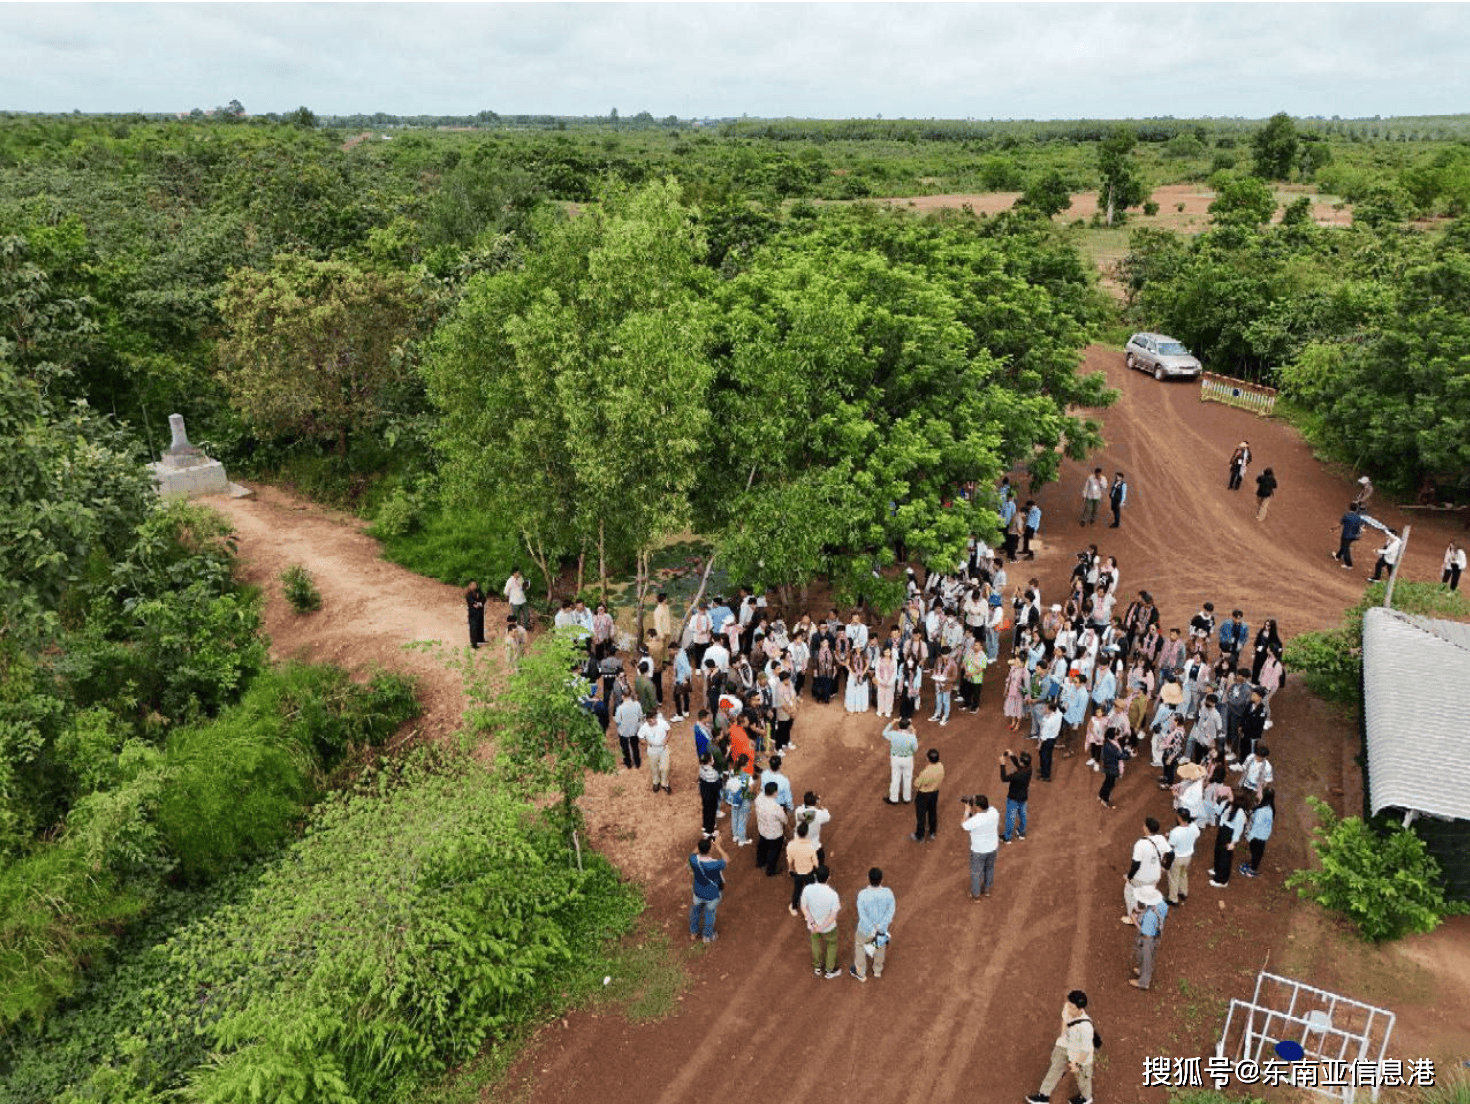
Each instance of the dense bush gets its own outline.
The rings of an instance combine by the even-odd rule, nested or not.
[[[1288,878],[1287,885],[1298,889],[1302,897],[1346,914],[1366,941],[1377,942],[1396,939],[1408,934],[1433,931],[1445,917],[1470,911],[1470,906],[1445,901],[1440,867],[1419,837],[1409,829],[1392,824],[1379,831],[1358,817],[1340,818],[1319,798],[1307,797],[1320,822],[1313,832],[1312,846],[1321,866],[1296,872]]]
[[[182,1088],[191,1100],[255,1102],[392,1099],[567,995],[586,991],[602,973],[603,942],[626,931],[641,906],[638,897],[598,855],[586,854],[582,873],[561,831],[539,825],[533,808],[508,795],[491,772],[472,758],[427,748],[407,761],[386,767],[320,805],[305,836],[232,901],[193,920],[165,943],[132,958],[89,999],[29,1043],[12,1044],[12,1100],[19,1104],[61,1099],[159,1100]]]
[[[527,580],[528,599],[544,593],[546,586],[543,575],[526,555],[519,537],[501,516],[487,511],[442,510],[425,513],[416,528],[394,534],[380,522],[369,532],[383,543],[383,557],[421,575],[463,588],[471,579],[480,581],[482,589],[494,596],[515,567],[520,567]]]

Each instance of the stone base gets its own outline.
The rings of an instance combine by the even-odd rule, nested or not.
[[[203,463],[181,468],[170,468],[160,463],[148,465],[157,482],[160,495],[165,498],[190,498],[208,495],[229,493],[231,486],[222,463],[206,459]]]

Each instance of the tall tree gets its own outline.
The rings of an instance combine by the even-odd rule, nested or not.
[[[1298,137],[1294,123],[1290,115],[1284,112],[1278,112],[1251,138],[1255,174],[1265,180],[1289,180],[1297,161]]]
[[[597,551],[604,588],[611,554],[632,554],[638,565],[640,595],[648,590],[648,556],[663,537],[689,524],[689,502],[708,425],[706,397],[712,372],[706,353],[710,329],[701,293],[710,276],[699,264],[707,248],[671,180],[632,191],[613,188],[600,203],[568,221],[540,220],[539,243],[521,268],[475,278],[432,344],[424,369],[431,396],[445,413],[442,443],[449,462],[451,492],[462,500],[494,501],[513,515],[531,553],[550,578],[558,559],[582,539]]]
[[[1101,205],[1106,211],[1106,224],[1112,227],[1119,211],[1140,204],[1147,198],[1147,191],[1141,181],[1135,176],[1129,157],[1137,142],[1136,133],[1129,127],[1118,127],[1099,144],[1098,157],[1099,170],[1102,180]]]
[[[243,268],[233,274],[217,306],[229,331],[219,344],[220,378],[235,405],[253,425],[268,432],[301,434],[336,440],[339,453],[345,455],[350,438],[378,421],[383,397],[408,371],[403,349],[422,321],[426,306],[424,289],[414,277],[400,273],[365,270],[345,261],[315,261],[289,254],[278,256],[269,272]]]

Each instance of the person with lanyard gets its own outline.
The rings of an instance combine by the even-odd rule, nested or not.
[[[717,838],[713,835],[700,838],[696,852],[689,855],[689,864],[693,873],[693,898],[690,911],[689,929],[691,941],[702,938],[705,944],[713,944],[717,937],[715,929],[717,911],[724,891],[724,871],[728,865],[728,857]],[[712,849],[716,857],[709,858]]]
[[[889,795],[884,799],[887,804],[911,803],[912,798],[913,764],[918,748],[917,738],[911,726],[911,721],[905,718],[890,724],[883,730],[882,737],[890,743],[890,782]]]

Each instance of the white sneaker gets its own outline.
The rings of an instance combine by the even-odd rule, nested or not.
[[[946,726],[948,722],[946,719],[939,721],[940,728]]]
[[[797,750],[797,746],[794,744],[787,744],[783,750],[785,752]]]

